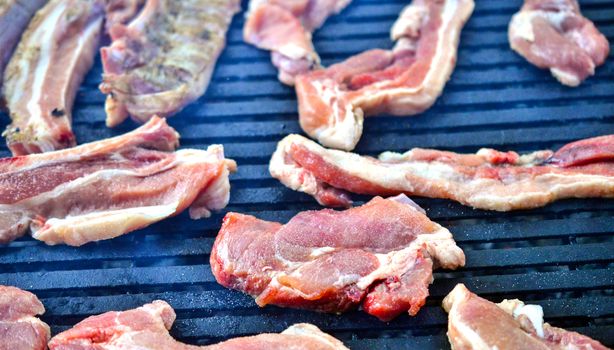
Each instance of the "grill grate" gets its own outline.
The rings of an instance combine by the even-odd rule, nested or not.
[[[517,298],[543,305],[548,322],[590,335],[610,346],[614,345],[614,200],[565,200],[540,209],[503,214],[474,210],[446,200],[417,199],[432,219],[449,228],[468,257],[466,269],[436,272],[429,300],[417,317],[402,316],[387,325],[358,311],[339,316],[272,307],[259,309],[249,296],[217,286],[208,265],[208,255],[224,213],[216,214],[210,220],[192,221],[184,214],[124,237],[76,248],[62,246],[50,247],[27,237],[0,248],[0,282],[34,291],[42,300],[48,311],[43,317],[55,333],[92,314],[132,308],[158,298],[168,300],[179,313],[172,333],[180,340],[201,345],[232,337],[264,332],[278,332],[295,322],[312,322],[356,349],[449,349],[445,335],[447,318],[439,304],[458,281],[488,299]],[[548,73],[532,67],[507,47],[507,23],[522,1],[477,1],[476,10],[462,34],[457,70],[435,106],[419,117],[368,119],[357,153],[374,155],[385,150],[404,151],[412,147],[431,147],[471,153],[482,147],[528,151],[543,148],[556,148],[570,141],[614,132],[614,56],[578,89],[561,87]],[[300,210],[319,208],[310,197],[284,188],[268,174],[267,163],[277,141],[290,132],[299,132],[293,90],[278,83],[267,54],[241,42],[242,15],[238,15],[230,29],[228,45],[218,65],[207,95],[169,122],[182,134],[182,146],[202,148],[211,143],[224,143],[227,156],[239,162],[239,172],[232,177],[232,194],[229,209],[271,220],[285,221]],[[326,66],[369,48],[392,46],[388,39],[389,28],[406,2],[395,0],[356,0],[341,15],[331,18],[313,38]],[[81,143],[120,134],[137,126],[129,122],[112,131],[104,127],[103,95],[96,90],[102,69],[99,62],[88,76],[79,93],[74,115],[74,130]],[[614,3],[609,0],[581,0],[583,12],[614,43]],[[10,155],[2,145],[0,156]],[[9,119],[2,115],[2,129]]]

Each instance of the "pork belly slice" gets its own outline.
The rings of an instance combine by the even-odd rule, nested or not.
[[[448,324],[448,337],[453,349],[462,350],[514,350],[521,349],[526,350],[565,349],[588,350],[608,350],[605,346],[586,336],[549,325],[543,321],[543,311],[540,305],[526,305],[518,299],[510,300],[505,300],[497,304],[482,298],[471,292],[462,284],[458,284],[443,301],[443,308],[449,313]]]
[[[313,46],[311,33],[322,25],[328,17],[341,11],[349,4],[351,0],[251,0],[243,32],[245,42],[249,43],[259,48],[270,51],[272,62],[278,69],[278,80],[288,85],[294,85],[295,76],[320,67],[320,59]]]
[[[8,63],[19,40],[35,12],[46,3],[47,0],[31,0],[27,1],[15,0],[5,0],[0,2],[0,77],[4,76],[4,69]]]
[[[433,280],[432,269],[436,267],[455,269],[465,264],[464,253],[456,244],[448,230],[431,221],[417,205],[404,195],[386,199],[376,197],[364,205],[343,211],[324,210],[300,212],[286,224],[261,220],[252,216],[228,212],[214,244],[210,259],[213,274],[221,285],[252,295],[259,307],[269,304],[327,312],[339,313],[361,305],[364,311],[386,322],[405,312],[415,315],[424,304],[428,293],[428,286]]]
[[[169,304],[161,300],[157,300],[136,309],[118,312],[108,312],[100,315],[88,317],[70,329],[55,336],[49,343],[50,350],[68,350],[72,349],[87,350],[104,350],[127,349],[152,350],[224,350],[229,349],[272,350],[280,349],[313,350],[348,350],[340,341],[323,332],[313,325],[307,324],[295,324],[279,334],[263,334],[233,339],[209,346],[193,346],[181,343],[172,338],[169,331],[177,316]]]
[[[475,208],[502,211],[536,208],[562,198],[614,197],[614,134],[582,140],[568,144],[556,152],[546,150],[520,155],[515,152],[502,152],[492,149],[482,149],[474,154],[461,154],[439,150],[415,148],[403,153],[385,152],[374,158],[343,151],[327,149],[300,135],[289,135],[280,142],[272,157],[269,168],[271,175],[289,188],[312,195],[322,206],[351,206],[350,193],[373,195],[393,195],[401,193],[426,197],[451,199]]]
[[[473,10],[474,0],[415,0],[404,9],[391,29],[391,38],[397,42],[392,50],[369,50],[322,70],[316,70],[297,77],[295,86],[299,104],[299,119],[302,129],[311,137],[318,140],[324,146],[346,150],[353,150],[362,134],[364,116],[372,116],[386,113],[401,116],[418,114],[429,108],[441,93],[455,66],[460,32]]]
[[[233,16],[239,9],[239,0],[147,0],[140,14],[127,25],[118,24],[110,27],[109,31],[113,41],[110,46],[101,49],[104,73],[100,90],[108,95],[105,106],[107,117],[106,123],[110,127],[116,126],[130,116],[137,121],[144,122],[154,115],[170,116],[178,112],[186,105],[203,95],[208,85],[217,59],[225,44],[226,33]]]
[[[92,65],[99,41],[104,15],[104,2],[100,0],[52,0],[33,17],[5,71],[4,86],[5,97],[12,121],[4,133],[8,146],[15,156],[51,151],[75,146],[75,138],[71,128],[71,111],[77,91],[85,75]]]
[[[47,349],[47,342],[50,336],[50,329],[47,325],[35,316],[45,313],[45,308],[37,297],[33,294],[15,287],[5,286],[0,285],[0,350],[43,350]]]
[[[212,145],[207,150],[185,149],[173,152],[178,144],[179,135],[162,119],[154,117],[145,125],[124,135],[55,152],[10,158],[0,159],[0,242],[6,243],[22,235],[30,229],[35,238],[51,245],[62,243],[77,246],[93,241],[113,238],[146,226],[178,213],[190,206],[190,216],[195,219],[210,216],[210,210],[221,210],[229,200],[229,172],[237,168],[233,160],[224,159],[222,145]]]
[[[550,70],[553,76],[562,84],[573,87],[577,86],[588,77],[594,74],[595,68],[603,64],[609,53],[609,43],[605,36],[597,29],[593,23],[581,14],[579,5],[576,0],[526,0],[518,13],[513,16],[508,29],[508,35],[511,48],[537,67]]]

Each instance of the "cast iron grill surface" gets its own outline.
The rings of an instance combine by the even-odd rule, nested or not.
[[[185,213],[124,237],[75,248],[63,246],[50,247],[27,236],[0,248],[0,284],[16,285],[39,295],[48,310],[42,318],[51,325],[54,334],[95,313],[133,308],[158,298],[170,302],[179,316],[171,332],[177,339],[194,344],[207,344],[238,336],[280,331],[297,322],[311,322],[345,342],[351,349],[449,349],[445,335],[447,316],[440,306],[441,300],[459,281],[466,284],[471,290],[491,300],[517,298],[542,305],[549,323],[588,334],[610,346],[614,345],[614,201],[602,199],[564,200],[540,209],[507,213],[479,211],[446,200],[416,199],[432,219],[449,228],[467,256],[467,266],[457,271],[438,271],[426,306],[414,318],[404,315],[387,324],[356,310],[340,316],[273,307],[258,308],[249,296],[222,288],[215,281],[208,262],[210,250],[225,211],[236,211],[283,223],[299,211],[319,208],[312,198],[285,188],[268,175],[267,162],[277,143],[286,134],[299,132],[294,91],[278,82],[268,54],[241,42],[242,14],[235,16],[226,46],[206,95],[168,122],[181,133],[182,147],[203,148],[212,143],[223,143],[227,156],[239,162],[239,172],[232,176],[231,200],[228,209],[205,220],[191,221]],[[538,70],[508,48],[507,23],[521,5],[521,0],[477,1],[475,12],[463,31],[456,70],[436,105],[421,116],[404,118],[384,117],[368,119],[356,153],[374,155],[386,150],[404,151],[412,147],[427,147],[474,153],[481,147],[523,151],[557,147],[577,139],[614,133],[614,62],[612,53],[595,75],[578,88],[564,88],[545,71]],[[314,36],[315,45],[326,66],[369,48],[389,48],[388,30],[407,1],[393,0],[355,0],[343,13],[330,19]],[[80,144],[133,130],[136,125],[130,121],[113,130],[104,127],[103,95],[96,89],[102,77],[99,59],[79,91],[74,112],[74,128]],[[583,12],[614,43],[614,2],[610,0],[581,0]],[[3,142],[0,156],[10,156]],[[9,119],[2,114],[2,129]]]

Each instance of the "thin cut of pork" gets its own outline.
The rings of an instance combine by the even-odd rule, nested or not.
[[[104,0],[52,0],[33,17],[4,73],[4,94],[12,122],[4,133],[8,146],[15,156],[51,151],[75,146],[75,137],[71,128],[71,112],[77,91],[85,75],[92,65],[96,50],[98,46],[104,15]]]
[[[527,350],[609,350],[605,346],[594,340],[578,333],[551,326],[543,320],[543,311],[541,306],[525,304],[519,300],[505,300],[497,304],[482,298],[471,292],[463,284],[458,284],[443,301],[443,308],[449,313],[448,322],[448,338],[454,350],[516,350],[520,349]]]
[[[222,350],[243,349],[248,350],[348,350],[341,342],[310,324],[296,324],[278,334],[263,334],[232,339],[214,345],[204,346],[194,346],[181,343],[171,337],[169,331],[176,318],[176,314],[170,305],[164,301],[158,300],[135,309],[119,312],[108,312],[100,315],[88,317],[70,329],[55,336],[49,343],[50,350],[114,350],[118,349],[161,350]]]
[[[0,2],[0,80],[4,73],[4,69],[8,63],[18,42],[23,32],[26,28],[31,18],[37,10],[45,4],[47,0],[31,0],[27,1],[17,0],[4,0]]]
[[[607,39],[596,27],[593,23],[581,14],[579,5],[576,0],[525,0],[524,4],[519,12],[514,15],[509,25],[508,35],[511,48],[530,62],[540,68],[549,69],[553,76],[566,86],[577,86],[588,77],[594,74],[596,67],[604,63],[609,53],[609,44]]]
[[[138,129],[121,136],[94,142],[69,149],[41,154],[0,159],[0,243],[6,243],[22,235],[30,229],[34,238],[51,245],[62,243],[77,246],[93,241],[113,238],[146,226],[178,213],[189,207],[191,218],[207,217],[211,210],[221,210],[228,202],[230,189],[228,175],[236,166],[233,160],[224,159],[222,145],[212,145],[206,150],[184,149],[173,152],[178,144],[178,134],[162,119],[155,117]]]
[[[295,86],[299,104],[299,119],[302,130],[325,146],[346,150],[353,150],[362,134],[364,116],[380,115],[385,113],[402,116],[418,114],[432,106],[441,93],[455,66],[461,29],[472,13],[474,6],[473,0],[415,0],[404,9],[391,29],[391,38],[397,43],[392,50],[375,49],[367,51],[324,69],[297,76]]]
[[[140,122],[145,122],[154,115],[171,116],[205,93],[217,59],[225,44],[226,33],[233,16],[239,9],[239,0],[147,0],[140,14],[127,25],[117,24],[110,27],[109,32],[113,41],[110,46],[101,49],[104,73],[100,90],[108,95],[105,106],[107,117],[106,123],[110,127],[116,126],[129,116]]]
[[[251,0],[243,32],[244,40],[249,43],[259,48],[271,51],[272,62],[278,69],[278,77],[280,81],[288,85],[293,85],[297,75],[301,74],[320,67],[320,59],[312,44],[312,32],[320,27],[328,17],[341,11],[349,4],[351,0]]]
[[[562,198],[614,197],[614,135],[603,136],[570,143],[555,152],[546,150],[520,155],[515,152],[502,152],[491,149],[481,149],[475,154],[464,154],[428,149],[415,148],[404,153],[384,152],[377,159],[348,152],[327,149],[304,137],[297,135],[289,135],[280,142],[270,162],[270,174],[289,188],[312,195],[320,204],[328,206],[350,206],[351,202],[348,193],[376,195],[393,195],[401,193],[426,197],[451,199],[476,208],[503,211],[536,208]]]
[[[45,313],[45,308],[35,295],[29,292],[13,287],[0,285],[0,350],[43,350],[47,349],[47,342],[50,336],[50,329],[47,325],[35,316]]]
[[[433,267],[455,269],[465,264],[465,254],[456,244],[448,230],[430,220],[419,207],[405,196],[385,199],[377,197],[364,205],[343,211],[324,210],[300,212],[286,224],[261,220],[252,216],[235,213],[227,214],[213,247],[210,259],[213,274],[221,285],[252,295],[259,306],[274,305],[338,313],[361,305],[364,311],[384,321],[390,320],[403,313],[416,314],[425,303],[429,285],[433,280]]]

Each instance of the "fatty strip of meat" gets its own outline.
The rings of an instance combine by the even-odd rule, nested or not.
[[[170,305],[164,301],[158,300],[135,309],[119,312],[108,312],[100,315],[88,317],[70,329],[55,336],[49,343],[50,350],[104,350],[127,349],[152,350],[230,350],[234,349],[265,350],[348,350],[340,341],[323,332],[313,325],[307,324],[296,324],[278,334],[263,334],[232,339],[214,345],[204,346],[194,346],[181,343],[172,338],[169,331],[176,318],[176,314]]]
[[[226,33],[233,16],[239,9],[239,0],[147,0],[140,14],[127,25],[119,24],[110,27],[109,32],[113,41],[110,46],[101,49],[104,73],[100,90],[108,95],[105,106],[107,117],[106,124],[110,127],[116,126],[130,116],[137,121],[144,122],[154,115],[171,116],[204,93],[210,80],[217,59],[225,44]]]
[[[364,116],[369,116],[387,113],[402,116],[420,113],[432,106],[441,93],[455,66],[461,29],[472,13],[474,6],[473,0],[415,0],[404,9],[391,29],[391,38],[397,42],[392,50],[373,49],[357,55],[323,70],[315,70],[297,77],[295,86],[299,104],[299,122],[305,132],[325,146],[346,150],[353,150],[362,134]]]
[[[458,284],[443,301],[443,308],[449,313],[448,322],[448,338],[454,350],[489,350],[493,349],[504,350],[557,350],[561,349],[578,350],[609,350],[605,346],[586,336],[549,325],[543,321],[543,311],[540,305],[528,305],[519,300],[505,300],[497,304],[482,298],[471,292],[463,284]]]
[[[593,23],[581,14],[579,5],[576,0],[525,0],[524,4],[519,12],[514,15],[509,25],[508,35],[511,48],[530,62],[540,68],[549,69],[553,76],[561,83],[568,86],[577,86],[588,77],[594,74],[596,67],[604,63],[609,53],[609,43],[605,36],[597,29]]]
[[[313,46],[311,33],[322,25],[328,17],[341,11],[349,4],[351,0],[251,0],[243,32],[244,40],[249,43],[259,48],[271,51],[272,62],[278,69],[278,80],[288,85],[294,85],[295,76],[320,67],[320,59]]]
[[[45,313],[45,308],[35,295],[29,292],[13,287],[0,285],[0,350],[43,350],[47,349],[47,342],[50,336],[50,329],[47,325],[35,316]]]
[[[228,202],[230,189],[228,179],[229,172],[235,169],[235,161],[224,159],[222,145],[212,145],[206,150],[184,149],[173,152],[178,144],[178,134],[162,119],[154,117],[145,125],[124,135],[60,151],[10,158],[0,159],[0,242],[6,243],[24,234],[29,228],[35,238],[51,245],[62,243],[75,246],[98,240],[109,239],[146,226],[178,213],[190,206],[190,215],[193,219],[210,216],[210,210],[221,210]]]
[[[104,2],[100,0],[52,0],[33,17],[4,73],[4,93],[12,122],[3,133],[14,156],[51,151],[75,146],[75,138],[71,128],[71,111],[77,91],[85,75],[92,65],[99,41],[104,15]]]
[[[491,149],[482,149],[474,154],[464,154],[428,149],[415,148],[402,154],[390,152],[382,153],[377,159],[348,152],[327,149],[304,137],[297,135],[289,135],[281,141],[272,157],[269,168],[271,175],[289,188],[312,195],[320,204],[328,206],[350,206],[351,202],[348,193],[376,195],[392,195],[401,193],[426,197],[451,199],[475,208],[503,211],[541,207],[560,198],[614,197],[614,135],[610,135],[587,139],[567,144],[556,152],[544,150],[522,155],[512,152],[502,152]]]
[[[26,28],[31,18],[37,10],[45,4],[47,0],[0,0],[0,79],[4,74],[4,68],[8,63],[19,40],[23,32]]]
[[[360,305],[368,313],[384,321],[388,321],[405,312],[415,315],[424,304],[428,293],[428,286],[433,280],[433,267],[455,269],[465,264],[465,254],[456,244],[448,230],[431,221],[417,205],[404,195],[385,199],[377,197],[362,206],[342,211],[325,210],[300,212],[286,224],[261,220],[252,216],[228,212],[214,244],[210,259],[213,274],[221,285],[252,295],[259,306],[274,305],[338,313]]]

